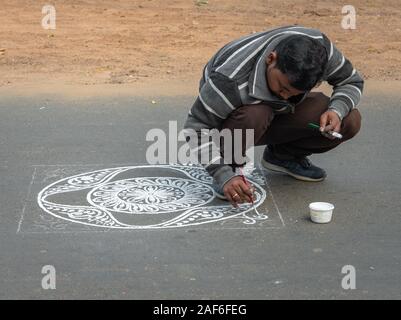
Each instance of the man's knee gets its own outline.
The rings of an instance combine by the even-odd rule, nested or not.
[[[353,109],[343,120],[344,125],[343,126],[343,130],[344,139],[348,140],[352,138],[356,135],[357,135],[360,130],[361,126],[361,116],[360,112],[356,109]]]
[[[299,110],[305,115],[310,114],[320,114],[327,110],[329,104],[330,98],[323,93],[321,92],[310,92],[306,97],[300,104],[296,106],[296,111]]]
[[[223,128],[236,129],[252,129],[258,132],[265,132],[270,124],[273,118],[273,111],[271,107],[266,105],[259,104],[257,105],[245,105],[239,108],[232,112],[227,120],[223,124]]]
[[[330,101],[330,97],[329,97],[322,92],[310,92],[308,96],[309,98],[313,99],[314,102],[323,108],[327,107]]]

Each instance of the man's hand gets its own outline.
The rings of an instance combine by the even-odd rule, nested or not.
[[[326,132],[331,131],[339,132],[341,128],[341,121],[337,113],[333,111],[329,110],[328,110],[321,115],[320,120],[320,130],[322,134],[326,137],[330,139],[334,139],[336,138],[331,135]]]
[[[233,206],[237,209],[239,203],[249,202],[250,203],[255,200],[254,195],[254,188],[248,183],[246,184],[240,176],[235,176],[226,183],[223,188],[224,194]]]

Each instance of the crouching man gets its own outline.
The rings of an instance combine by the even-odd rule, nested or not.
[[[364,81],[349,61],[324,34],[318,30],[297,26],[287,26],[253,34],[228,43],[213,56],[204,68],[199,90],[199,95],[189,112],[184,128],[188,133],[186,138],[192,150],[197,153],[199,159],[205,159],[205,154],[211,154],[212,149],[219,150],[217,156],[210,156],[208,163],[201,162],[207,171],[213,178],[213,187],[218,196],[231,202],[235,207],[240,203],[252,201],[253,194],[251,185],[246,183],[240,176],[239,168],[245,164],[232,161],[224,161],[228,156],[233,159],[232,155],[227,155],[220,144],[214,140],[201,144],[206,140],[202,136],[206,129],[229,130],[242,129],[253,129],[253,136],[254,145],[266,145],[261,164],[267,169],[284,173],[300,180],[316,182],[325,179],[326,173],[323,169],[313,165],[307,157],[312,154],[327,152],[355,136],[361,128],[361,116],[356,108],[361,98]],[[326,80],[334,89],[330,98],[319,92],[310,92],[317,85]],[[234,149],[239,148],[242,155],[253,145],[246,144],[246,139],[242,139],[242,143],[234,143]],[[317,124],[319,129],[310,128],[309,123]],[[334,137],[331,132],[338,132],[342,138]]]

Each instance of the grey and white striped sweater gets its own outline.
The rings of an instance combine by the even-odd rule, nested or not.
[[[220,49],[209,61],[204,68],[199,88],[199,95],[190,111],[184,126],[184,132],[192,152],[200,159],[210,158],[210,162],[203,165],[210,175],[221,185],[236,175],[231,167],[224,163],[224,159],[220,156],[219,147],[213,142],[209,142],[199,145],[202,129],[220,129],[224,121],[232,111],[244,105],[263,103],[267,103],[273,107],[276,113],[284,113],[292,111],[296,104],[300,103],[308,93],[306,93],[295,103],[285,100],[280,100],[269,91],[265,75],[266,67],[265,58],[276,46],[284,38],[294,34],[304,35],[319,40],[327,50],[328,59],[323,80],[328,82],[333,88],[329,108],[336,112],[342,119],[354,108],[358,105],[362,94],[364,81],[351,63],[321,31],[300,26],[286,26],[266,31],[255,33],[230,42]]]

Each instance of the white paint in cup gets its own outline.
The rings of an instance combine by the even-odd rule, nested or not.
[[[330,203],[324,202],[314,202],[309,204],[310,214],[311,220],[316,223],[329,223],[331,220],[334,207],[334,205]]]

